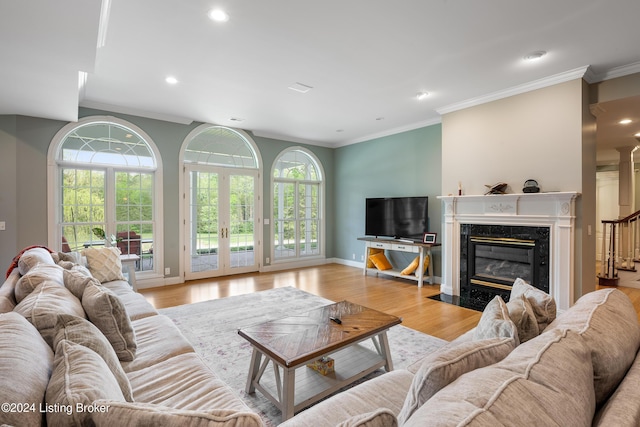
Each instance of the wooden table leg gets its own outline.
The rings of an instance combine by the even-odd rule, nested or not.
[[[386,330],[378,335],[378,338],[380,342],[380,348],[382,357],[386,360],[385,366],[385,371],[389,372],[393,370],[393,365],[391,355],[390,348],[386,332]]]
[[[295,404],[294,400],[295,374],[295,368],[288,368],[284,367],[283,370],[283,392],[281,401],[282,407],[282,420],[284,421],[294,416],[294,408]]]
[[[253,347],[253,351],[251,359],[249,371],[248,378],[245,390],[247,394],[251,394],[255,392],[255,387],[254,382],[257,378],[259,374],[260,366],[260,362],[262,357],[262,353],[257,349]]]

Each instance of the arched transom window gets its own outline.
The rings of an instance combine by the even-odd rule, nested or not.
[[[157,195],[159,160],[153,143],[144,132],[131,124],[113,117],[90,117],[66,126],[54,137],[49,154],[55,165],[50,177],[56,202],[55,211],[50,217],[55,220],[53,238],[58,249],[64,251],[78,251],[91,246],[117,246],[123,255],[134,254],[140,258],[136,263],[136,270],[146,272],[154,272],[158,266],[157,257],[159,247],[156,218],[158,199]]]
[[[299,147],[295,147],[286,150],[280,154],[274,163],[272,176],[273,182],[273,252],[274,260],[290,260],[313,256],[319,256],[324,253],[322,240],[323,232],[323,178],[320,163],[311,152]]]

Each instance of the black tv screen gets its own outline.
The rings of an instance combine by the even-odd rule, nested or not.
[[[367,236],[388,237],[399,239],[403,238],[418,241],[422,240],[423,233],[428,232],[428,197],[402,197],[380,198],[366,198],[366,204],[365,233]]]

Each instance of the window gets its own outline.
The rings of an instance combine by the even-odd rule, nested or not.
[[[50,225],[50,244],[58,250],[67,251],[78,251],[91,246],[117,246],[123,254],[136,254],[141,258],[136,265],[136,270],[143,272],[155,272],[159,264],[158,249],[162,247],[159,240],[157,214],[160,200],[157,183],[161,182],[155,146],[144,132],[131,124],[112,117],[92,117],[66,126],[55,136],[50,149],[50,190],[54,195],[55,202],[48,215],[54,223]]]
[[[320,256],[324,253],[322,240],[323,232],[322,214],[323,210],[322,201],[323,188],[322,173],[318,162],[313,154],[299,147],[286,150],[275,160],[273,171],[273,256],[275,261],[284,260],[291,260],[314,256]]]

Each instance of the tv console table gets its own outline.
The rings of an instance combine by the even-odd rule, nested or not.
[[[365,258],[363,275],[365,275],[369,272],[380,273],[396,277],[417,281],[418,287],[422,287],[423,282],[425,278],[424,273],[424,259],[427,254],[429,256],[428,275],[428,280],[430,284],[434,284],[433,267],[433,261],[431,247],[440,246],[440,243],[429,244],[418,242],[408,242],[400,240],[384,238],[365,237],[361,237],[357,239],[365,242]],[[367,263],[370,253],[370,248],[381,249],[387,251],[395,251],[415,253],[419,256],[419,264],[414,275],[401,275],[402,268],[398,269],[380,270],[376,268],[368,268]]]

